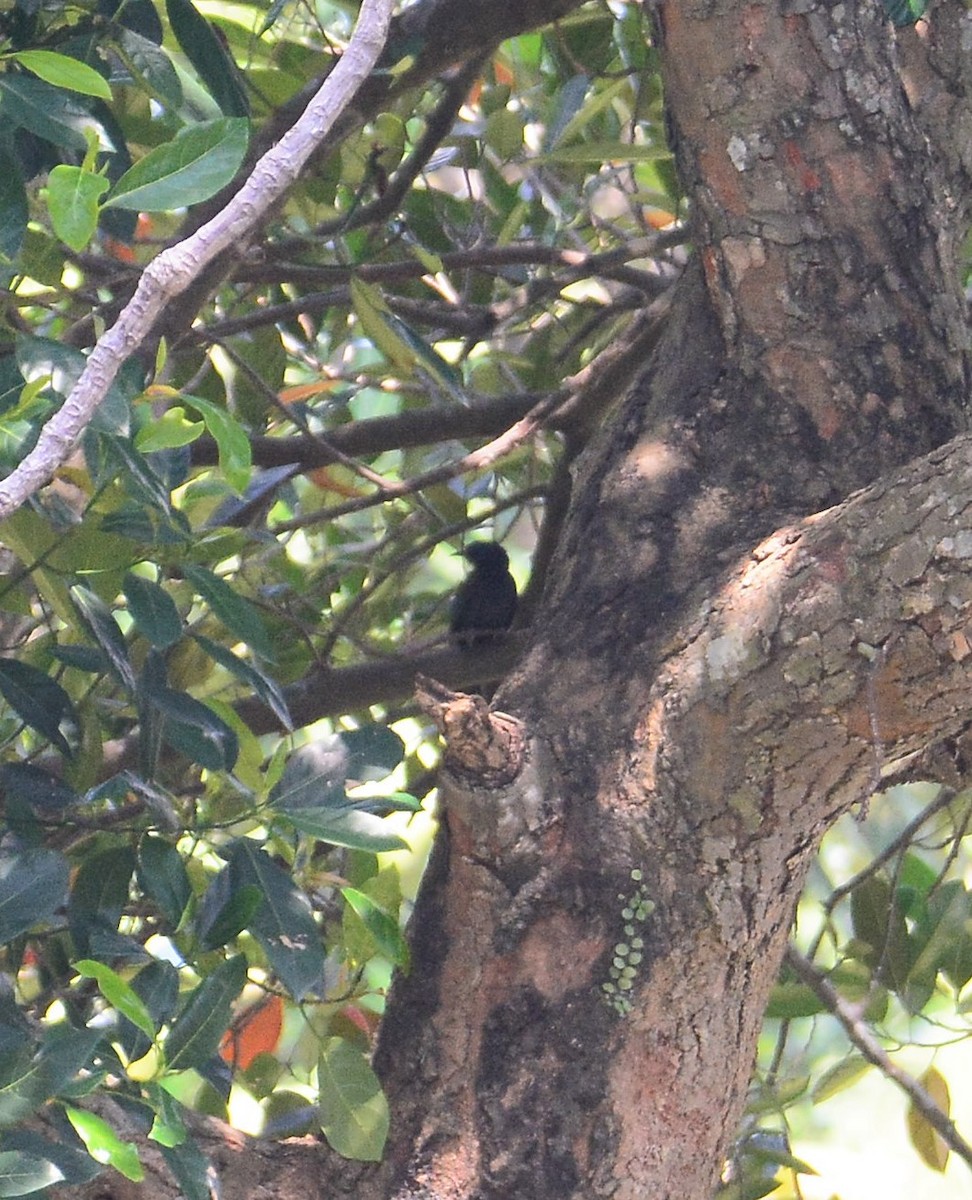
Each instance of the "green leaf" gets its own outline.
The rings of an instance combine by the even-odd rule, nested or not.
[[[14,260],[19,253],[24,241],[29,213],[26,191],[17,161],[5,147],[0,146],[0,262]]]
[[[71,699],[61,686],[44,672],[27,663],[7,658],[0,658],[0,693],[23,721],[46,738],[65,756],[71,756],[72,750],[61,730],[62,723],[77,724]]]
[[[144,1092],[145,1098],[152,1108],[154,1113],[152,1128],[147,1137],[163,1146],[174,1147],[184,1144],[189,1136],[184,1119],[184,1110],[180,1102],[163,1087],[156,1083],[148,1082]]]
[[[83,859],[73,881],[69,904],[69,921],[73,937],[80,953],[90,957],[92,935],[109,931],[116,931],[128,901],[130,885],[135,867],[135,855],[128,845],[119,845],[91,854]]]
[[[279,685],[266,674],[245,661],[228,648],[196,633],[195,640],[209,656],[244,683],[271,709],[286,729],[291,730],[293,725],[284,694]]]
[[[179,990],[179,976],[177,971],[170,963],[157,960],[152,960],[139,970],[130,983],[132,990],[143,1004],[149,1015],[154,1031],[170,1020],[178,1002]],[[124,1018],[114,1034],[130,1061],[136,1061],[148,1053],[156,1039],[142,1032]]]
[[[354,888],[346,887],[341,889],[345,900],[362,922],[374,941],[379,951],[399,967],[407,972],[409,964],[409,948],[397,920],[377,905],[368,895]]]
[[[872,966],[876,964],[885,950],[888,934],[891,899],[891,886],[883,876],[871,875],[864,879],[851,893],[851,918],[855,937],[869,949],[860,955]]]
[[[132,573],[125,575],[123,590],[131,614],[137,628],[156,649],[164,649],[178,640],[183,630],[182,620],[173,599],[159,584]]]
[[[43,848],[33,848],[16,853],[5,853],[0,859],[0,945],[9,943],[16,936],[48,920],[63,902],[67,891],[69,876],[68,863],[60,853]]]
[[[927,0],[883,0],[884,9],[889,18],[895,26],[901,27],[915,24],[925,13],[927,6]]]
[[[35,49],[16,52],[9,56],[40,78],[58,88],[63,88],[110,101],[113,96],[109,84],[95,69],[73,58],[52,51]]]
[[[144,456],[137,452],[130,441],[123,437],[107,435],[98,440],[106,458],[111,461],[111,468],[124,482],[126,490],[137,498],[141,499],[160,514],[168,518],[174,516],[168,488]]]
[[[187,693],[166,687],[154,687],[144,692],[147,702],[166,717],[163,733],[166,742],[206,769],[215,771],[232,770],[239,755],[239,742],[235,731],[210,708]]]
[[[247,927],[260,943],[273,969],[293,999],[298,1002],[322,984],[325,960],[321,931],[314,920],[312,910],[306,896],[293,882],[288,873],[284,871],[250,839],[241,839],[229,857],[230,880],[234,892],[243,887],[256,887],[264,900],[253,914]]]
[[[217,1051],[222,1037],[231,1022],[233,1005],[244,987],[247,975],[246,959],[239,955],[224,962],[191,993],[181,1013],[173,1025],[164,1044],[167,1068],[174,1071],[203,1066]]]
[[[0,1086],[0,1127],[6,1128],[23,1120],[53,1096],[65,1090],[83,1068],[89,1065],[92,1056],[102,1037],[101,1031],[86,1029],[78,1030],[63,1026],[54,1026],[45,1031],[44,1042],[39,1051]]]
[[[205,399],[192,395],[183,395],[185,403],[196,409],[202,416],[209,433],[217,444],[219,466],[229,483],[238,493],[245,489],[250,478],[252,465],[252,450],[249,435],[240,423],[225,409]]]
[[[254,915],[263,902],[263,895],[257,886],[249,886],[231,891],[230,872],[226,870],[218,875],[205,895],[198,923],[200,941],[205,949],[210,950],[224,946],[248,927]]]
[[[0,1197],[16,1197],[34,1193],[65,1179],[63,1172],[51,1162],[16,1150],[0,1151]]]
[[[92,118],[87,109],[58,89],[41,80],[7,73],[0,75],[0,106],[6,127],[20,127],[57,146],[83,152],[88,148],[83,129],[92,125]]]
[[[44,815],[63,815],[66,810],[80,803],[81,799],[77,792],[60,779],[29,763],[14,762],[0,765],[0,786],[5,796],[6,809],[9,817],[13,800],[25,804]]]
[[[351,296],[354,309],[365,333],[375,346],[396,369],[410,376],[416,367],[416,353],[390,321],[391,314],[379,290],[374,286],[352,276],[350,283]]]
[[[306,835],[334,845],[377,853],[408,849],[408,843],[398,835],[388,832],[387,824],[377,815],[348,806],[338,809],[313,809],[287,813],[287,818],[296,829]]]
[[[181,1195],[187,1200],[211,1200],[214,1194],[212,1185],[213,1169],[209,1160],[194,1141],[187,1140],[176,1146],[160,1146],[161,1153],[179,1186]]]
[[[818,1079],[811,1092],[813,1103],[820,1103],[855,1084],[864,1073],[870,1069],[871,1064],[859,1054],[850,1054],[828,1070]]]
[[[585,74],[578,74],[565,83],[558,96],[557,111],[547,130],[542,148],[544,152],[554,151],[559,147],[566,147],[581,137],[603,111],[613,105],[630,87],[630,80],[625,76],[612,82],[607,82],[591,90],[589,77]],[[610,142],[608,146],[616,149],[621,143]]]
[[[213,613],[227,629],[249,645],[254,651],[271,662],[275,657],[270,639],[265,626],[256,609],[221,578],[205,568],[191,564],[185,564],[184,573],[197,592],[207,603]]]
[[[134,439],[134,445],[140,453],[151,453],[179,447],[190,444],[199,438],[205,430],[205,423],[189,421],[185,415],[185,410],[177,405],[168,409],[161,415],[139,429]]]
[[[51,1163],[58,1169],[64,1181],[71,1185],[78,1185],[88,1182],[98,1174],[100,1169],[76,1140],[72,1136],[70,1145],[65,1141],[56,1141],[31,1130],[21,1128],[6,1131],[3,1138],[3,1145],[9,1151],[15,1150],[32,1158]]]
[[[405,746],[400,736],[386,725],[370,724],[355,730],[340,731],[339,736],[349,752],[346,776],[358,782],[374,782],[385,778],[404,760]]]
[[[331,1147],[344,1157],[360,1161],[377,1162],[381,1159],[389,1127],[388,1105],[377,1078],[365,1056],[349,1042],[333,1036],[324,1043],[318,1066],[319,1106],[321,1127]]]
[[[166,9],[173,32],[182,49],[223,113],[230,117],[247,117],[249,110],[247,97],[236,66],[209,24],[198,12],[189,0],[166,0]]]
[[[145,837],[140,844],[137,867],[139,882],[145,891],[158,905],[167,921],[175,928],[179,925],[183,915],[192,897],[192,888],[182,857],[174,847],[160,837]]]
[[[95,593],[80,585],[75,585],[70,590],[70,594],[89,633],[100,648],[104,651],[113,670],[119,680],[130,693],[135,693],[137,686],[134,671],[128,657],[127,645],[123,634],[109,609]]]
[[[115,1168],[126,1178],[134,1182],[141,1182],[144,1178],[144,1169],[140,1162],[136,1146],[119,1138],[107,1122],[93,1113],[65,1105],[66,1115],[93,1158],[98,1162]]]
[[[137,163],[118,180],[104,208],[117,207],[145,212],[156,212],[186,207],[208,199],[233,180],[245,157],[249,136],[249,123],[241,118],[222,118],[184,128],[172,141],[152,151]]]
[[[938,878],[938,871],[917,854],[910,852],[905,854],[896,877],[899,893],[906,893],[898,898],[907,915],[912,915],[911,897],[924,899],[936,885]]]
[[[164,49],[145,36],[133,30],[124,28],[115,30],[119,54],[135,79],[150,94],[171,111],[177,111],[183,104],[183,92],[178,73]]]
[[[825,1007],[809,986],[793,980],[778,983],[773,987],[765,1013],[765,1017],[786,1020],[814,1015],[823,1011]]]
[[[458,403],[467,403],[463,392],[461,374],[401,318],[390,310],[378,288],[353,276],[350,285],[353,305],[363,329],[378,350],[402,373],[410,375],[421,365]]]
[[[271,790],[268,799],[270,805],[288,814],[324,808],[342,809],[348,806],[345,783],[350,755],[341,735],[332,735],[300,746],[290,754],[281,777]]]
[[[548,163],[591,163],[600,164],[614,162],[650,162],[668,158],[672,152],[664,145],[646,145],[607,141],[591,141],[562,147],[536,157],[530,161]]]
[[[154,1038],[156,1031],[151,1015],[142,1000],[122,978],[106,964],[87,959],[81,959],[74,963],[75,970],[82,976],[96,981],[102,994],[108,1003],[150,1039]]]

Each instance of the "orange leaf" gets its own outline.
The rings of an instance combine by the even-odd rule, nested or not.
[[[493,70],[495,82],[500,85],[505,84],[512,86],[516,80],[513,71],[504,63],[499,58],[494,58],[493,63]]]
[[[278,400],[285,405],[311,398],[325,391],[333,391],[341,381],[330,379],[322,379],[322,380],[286,388],[278,392]]]
[[[674,224],[677,218],[674,214],[665,210],[657,208],[648,208],[644,210],[644,214],[647,224],[652,228],[658,230],[663,229]]]
[[[136,259],[135,253],[131,246],[122,241],[116,239],[106,235],[103,239],[103,245],[107,254],[118,261],[129,263],[134,263]]]
[[[280,996],[270,995],[245,1011],[224,1034],[220,1047],[220,1056],[235,1069],[247,1070],[259,1054],[272,1052],[278,1042],[282,1028],[283,1016],[283,1000]]]

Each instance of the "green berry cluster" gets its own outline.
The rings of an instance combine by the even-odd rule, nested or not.
[[[633,869],[630,877],[637,886],[630,896],[619,894],[618,898],[623,905],[621,912],[624,939],[614,946],[612,960],[609,970],[610,979],[602,983],[601,987],[606,1001],[619,1016],[625,1016],[631,1009],[630,995],[638,969],[643,957],[644,940],[638,932],[654,910],[655,904],[648,896],[645,888],[641,883],[643,875],[641,869]]]

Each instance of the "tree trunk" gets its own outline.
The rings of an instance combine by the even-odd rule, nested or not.
[[[961,518],[972,502],[965,308],[957,264],[969,203],[966,11],[954,0],[935,5],[929,24],[895,32],[875,0],[816,5],[812,0],[658,0],[655,19],[674,143],[694,222],[696,258],[677,288],[664,335],[640,379],[575,465],[573,498],[527,653],[492,705],[425,683],[423,699],[446,733],[442,826],[413,920],[413,969],[394,986],[375,1061],[393,1108],[389,1151],[382,1165],[348,1164],[315,1142],[256,1152],[219,1151],[226,1195],[353,1196],[360,1200],[706,1199],[716,1182],[743,1109],[757,1035],[809,861],[833,820],[944,738],[961,738],[968,728],[972,534]]]
[[[678,160],[693,204],[698,262],[683,278],[663,340],[641,381],[576,468],[574,498],[530,651],[494,704],[516,724],[443,696],[436,710],[448,738],[443,797],[448,826],[417,910],[414,970],[396,988],[376,1062],[394,1101],[393,1152],[367,1197],[697,1197],[710,1195],[742,1111],[763,1009],[780,961],[807,866],[825,829],[892,772],[898,759],[963,730],[967,705],[968,535],[954,536],[969,484],[966,443],[897,471],[965,429],[968,360],[955,250],[964,231],[965,166],[949,143],[962,102],[949,53],[964,17],[957,7],[936,8],[933,28],[895,34],[876,4],[687,4],[660,3],[657,21]],[[810,516],[880,478],[868,492],[819,516]]]

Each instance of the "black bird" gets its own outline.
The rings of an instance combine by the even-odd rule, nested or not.
[[[497,542],[473,542],[463,552],[473,568],[457,590],[452,602],[450,622],[450,630],[454,640],[460,647],[466,648],[484,644],[509,628],[516,612],[517,594],[515,582],[508,569],[508,554]]]

